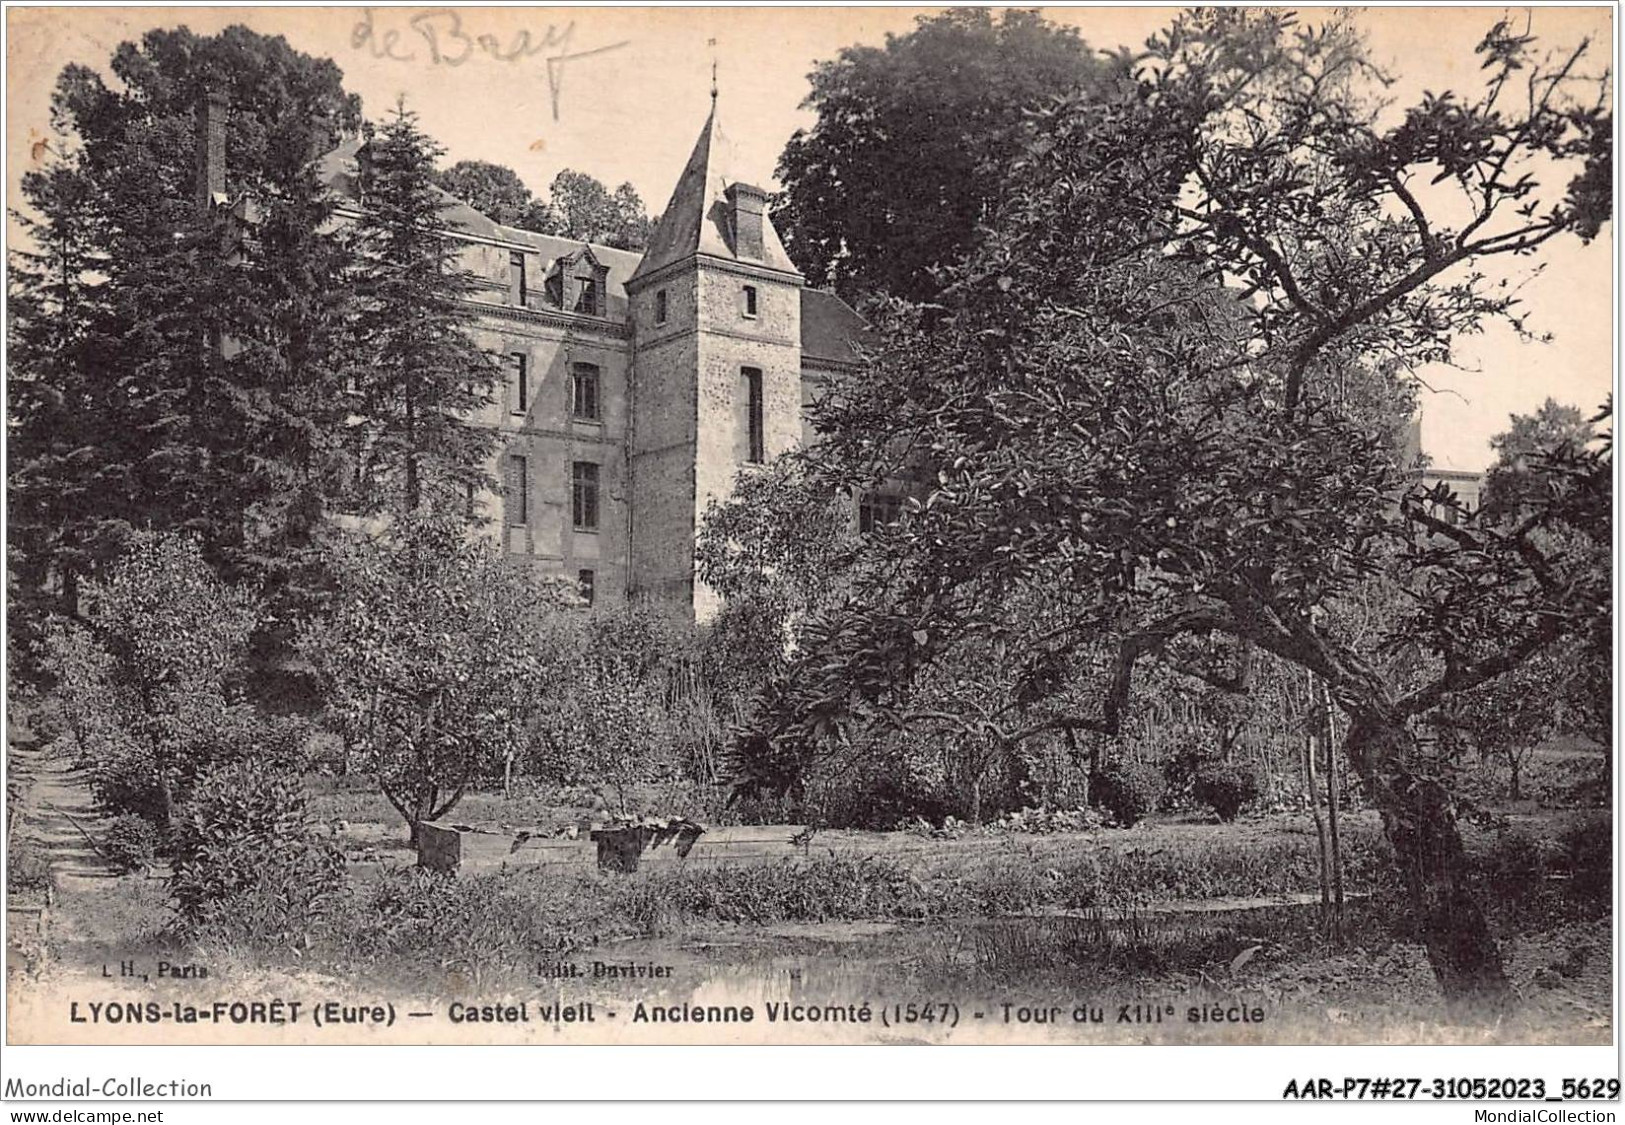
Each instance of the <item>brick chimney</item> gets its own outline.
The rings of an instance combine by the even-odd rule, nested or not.
[[[226,193],[226,136],[229,99],[220,90],[210,89],[205,91],[199,102],[197,116],[196,152],[197,158],[197,201],[201,210],[208,211],[216,201],[223,201]]]
[[[728,188],[735,253],[738,258],[760,261],[764,258],[763,239],[764,212],[768,193],[757,187],[748,184],[738,183]]]

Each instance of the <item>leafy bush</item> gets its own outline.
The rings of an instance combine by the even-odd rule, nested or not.
[[[57,682],[54,697],[63,733],[70,739],[74,758],[88,770],[92,790],[103,810],[116,814],[129,813],[156,819],[161,815],[162,797],[150,748],[131,739],[122,725],[113,675],[113,660],[86,629],[55,622],[47,631],[44,644],[46,666]]]
[[[1481,876],[1489,885],[1495,898],[1505,901],[1525,901],[1543,894],[1549,867],[1548,859],[1539,842],[1520,830],[1501,827],[1479,866]]]
[[[1256,767],[1250,764],[1220,763],[1205,763],[1196,770],[1192,786],[1192,795],[1195,800],[1212,808],[1221,821],[1229,822],[1235,819],[1243,807],[1257,799],[1262,789],[1262,780]]]
[[[1105,821],[1099,810],[1092,808],[1057,810],[1037,808],[1026,808],[1003,814],[987,827],[994,830],[1014,833],[1043,834],[1092,831],[1104,827]]]
[[[156,822],[162,818],[163,799],[152,754],[149,748],[128,739],[104,742],[101,754],[86,761],[92,790],[100,807],[115,816],[132,815]]]
[[[1119,824],[1125,827],[1131,826],[1155,809],[1163,790],[1163,779],[1160,773],[1150,765],[1120,759],[1103,767],[1094,778],[1092,788],[1095,803],[1108,811]]]
[[[790,859],[771,864],[684,868],[660,888],[670,911],[676,915],[730,922],[757,922],[851,920],[886,917],[895,913],[912,894],[908,873],[895,863],[879,856],[833,856],[806,861]]]
[[[669,887],[674,873],[666,871],[629,878],[583,870],[572,877],[558,872],[532,868],[498,874],[453,877],[417,868],[385,870],[374,883],[353,887],[328,925],[328,940],[347,971],[382,962],[396,969],[403,958],[431,971],[437,985],[443,985],[446,969],[472,970],[476,974],[495,969],[530,971],[538,958],[559,956],[612,939],[655,934],[674,909]]]
[[[948,805],[900,777],[860,770],[849,780],[820,768],[809,786],[807,811],[812,822],[831,827],[845,827],[875,831],[889,831],[901,824],[922,820],[932,824],[944,823],[951,815]]]
[[[307,946],[342,884],[343,856],[332,844],[315,836],[310,825],[298,773],[254,757],[216,766],[199,778],[173,829],[171,894],[180,912],[182,927],[197,936],[227,940],[248,937],[263,945]]]
[[[228,682],[238,671],[260,611],[253,596],[222,583],[208,566],[196,541],[183,535],[141,533],[104,578],[87,588],[93,629],[57,624],[46,633],[46,663],[55,678],[64,724],[71,733],[100,804],[110,812],[134,814],[163,823],[198,773],[214,762],[242,751],[259,726],[250,708],[231,705]]]
[[[554,895],[543,902],[528,901],[519,891],[518,882],[494,875],[456,878],[417,868],[386,870],[377,882],[354,890],[341,923],[335,926],[335,939],[364,961],[418,951],[431,951],[446,963],[521,965],[539,955],[563,952],[575,946],[568,931],[556,921]],[[560,902],[578,897],[590,900],[593,896],[559,895]]]
[[[48,860],[34,842],[21,835],[12,840],[7,852],[7,885],[10,892],[43,890],[49,885],[50,871]]]
[[[162,825],[184,798],[181,789],[207,760],[192,757],[217,716],[230,711],[227,682],[239,670],[261,611],[254,594],[222,582],[206,561],[199,541],[180,533],[136,533],[123,557],[89,589],[96,640],[106,657],[102,672],[128,757],[120,765],[139,762],[150,767],[159,795],[159,818]]]
[[[1207,750],[1202,744],[1190,741],[1179,741],[1164,761],[1162,767],[1164,786],[1163,800],[1168,808],[1182,807],[1192,800],[1197,776],[1206,760]]]
[[[1606,808],[1612,803],[1611,759],[1606,753],[1590,754],[1543,754],[1537,751],[1526,767],[1525,793],[1547,807],[1570,808]]]
[[[104,854],[122,871],[140,870],[151,864],[159,852],[160,838],[158,830],[148,819],[134,814],[123,814],[111,820],[104,831],[101,844]]]
[[[1610,818],[1594,818],[1568,829],[1561,838],[1562,861],[1570,873],[1574,892],[1582,898],[1607,906],[1610,902],[1613,884],[1613,857],[1612,826]]]
[[[797,767],[802,773],[792,820],[829,827],[884,831],[922,819],[934,825],[942,824],[955,810],[940,798],[940,779],[922,771],[899,739],[871,733],[858,736],[858,745],[850,754],[809,756],[805,764]],[[759,769],[763,763],[758,759],[750,768]]]
[[[290,764],[296,759],[307,728],[301,719],[266,717],[248,705],[231,705],[218,698],[206,697],[188,702],[171,717],[169,740],[174,748],[168,777],[173,802],[184,805],[199,775],[221,764],[249,756],[269,763]],[[158,765],[149,744],[119,735],[100,739],[98,752],[86,761],[93,791],[103,809],[113,814],[132,814],[160,824],[164,805]]]

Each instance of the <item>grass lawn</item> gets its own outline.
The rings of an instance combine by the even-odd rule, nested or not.
[[[384,798],[354,783],[317,779],[311,811],[351,856],[347,885],[297,947],[267,948],[248,914],[234,915],[202,941],[177,939],[163,880],[137,873],[58,894],[45,957],[14,975],[13,982],[57,992],[104,986],[102,967],[132,958],[205,964],[220,988],[281,992],[343,987],[434,1004],[458,997],[550,997],[604,1002],[806,999],[949,996],[996,1011],[1072,997],[1090,1011],[1154,995],[1177,1009],[1242,1000],[1269,1010],[1267,1025],[1237,1029],[1022,1025],[1023,1036],[1208,1042],[1222,1031],[1268,1042],[1368,1042],[1435,1037],[1441,1041],[1606,1042],[1611,1025],[1610,898],[1608,811],[1520,806],[1494,823],[1463,827],[1519,997],[1515,1016],[1496,1024],[1448,1019],[1420,946],[1410,934],[1376,814],[1352,809],[1342,821],[1348,910],[1342,940],[1332,940],[1320,918],[1316,833],[1305,813],[1272,813],[1221,825],[1198,815],[1157,816],[1133,828],[1050,834],[975,831],[947,840],[910,832],[820,831],[806,848],[742,864],[650,864],[634,875],[535,867],[448,878],[414,870],[404,825]],[[447,820],[548,830],[594,812],[579,795],[472,793]],[[592,977],[597,964],[661,966],[659,981]],[[560,979],[560,965],[575,965],[583,977]]]

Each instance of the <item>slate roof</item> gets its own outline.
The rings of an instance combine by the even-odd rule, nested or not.
[[[867,325],[863,318],[834,293],[804,287],[801,291],[801,350],[804,358],[845,363],[858,362],[855,346],[867,335]]]
[[[631,279],[697,253],[733,258],[725,192],[729,185],[730,147],[720,133],[714,107],[644,254],[590,243],[592,255],[607,269],[608,318],[619,322],[627,319],[626,283]],[[804,358],[829,362],[856,362],[854,347],[867,329],[862,318],[834,293],[805,288],[801,290],[801,348]],[[517,245],[537,251],[549,266],[559,258],[579,253],[583,242],[502,225],[445,192],[442,215],[448,226],[478,237]],[[323,182],[341,196],[355,201],[356,156],[362,142],[359,137],[349,139],[321,159],[318,172]],[[770,222],[764,219],[764,265],[790,272],[796,272]]]
[[[641,277],[696,253],[736,259],[726,193],[729,186],[739,181],[732,177],[733,150],[719,126],[715,102],[688,161],[652,235],[649,246],[633,278]],[[770,221],[764,215],[762,266],[797,273]]]
[[[477,237],[518,245],[537,251],[549,270],[556,259],[577,254],[583,246],[590,246],[593,255],[608,271],[606,289],[608,320],[625,321],[627,317],[626,282],[636,270],[643,254],[557,236],[546,235],[500,224],[452,195],[436,188],[444,203],[441,215],[447,226]],[[338,194],[352,200],[357,198],[355,183],[357,153],[362,143],[360,137],[350,139],[325,155],[318,164],[318,173],[322,181]]]

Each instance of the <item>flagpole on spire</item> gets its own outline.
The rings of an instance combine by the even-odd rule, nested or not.
[[[716,50],[717,42],[715,38],[707,39],[707,44],[712,50],[710,96],[714,107],[718,96],[717,73],[717,63]]]

